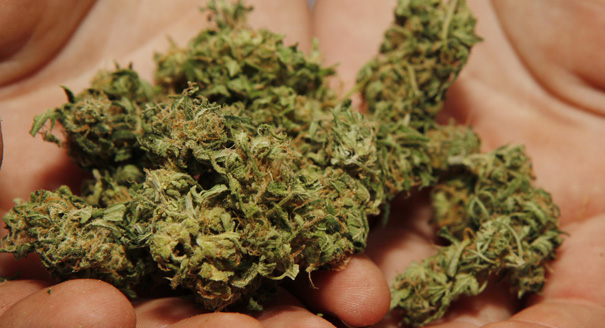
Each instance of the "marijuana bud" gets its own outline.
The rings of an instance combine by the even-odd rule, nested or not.
[[[77,95],[66,89],[68,103],[37,117],[32,128],[33,135],[47,125],[61,124],[65,133],[65,141],[45,131],[44,138],[65,147],[76,163],[92,172],[92,179],[85,181],[81,196],[74,196],[66,186],[55,192],[42,191],[32,194],[30,201],[21,203],[4,217],[9,231],[3,250],[21,257],[32,251],[39,252],[53,275],[61,279],[82,276],[107,280],[133,297],[142,284],[168,284],[173,287],[190,289],[205,308],[212,310],[247,301],[250,307],[258,307],[262,287],[283,279],[296,277],[299,272],[342,267],[351,255],[364,250],[368,231],[367,215],[377,211],[369,193],[361,182],[334,161],[321,160],[322,145],[333,142],[342,132],[332,123],[337,112],[361,122],[360,115],[345,106],[331,108],[337,102],[323,78],[334,71],[324,68],[295,48],[283,46],[281,36],[265,31],[254,31],[243,24],[242,4],[226,7],[222,2],[211,2],[217,21],[217,28],[202,31],[187,49],[176,49],[158,58],[158,88],[142,80],[131,68],[99,73],[90,88]],[[110,255],[123,266],[117,268],[105,262]],[[80,254],[89,254],[92,259],[82,262]],[[348,147],[357,140],[347,140]]]
[[[443,316],[449,305],[460,295],[477,295],[486,287],[489,278],[495,275],[509,281],[512,289],[521,298],[526,292],[540,292],[545,280],[545,261],[554,259],[554,251],[561,241],[557,224],[558,210],[547,193],[530,185],[532,174],[529,160],[520,146],[505,146],[486,154],[472,154],[451,163],[457,172],[445,175],[440,182],[432,191],[432,199],[435,210],[434,219],[439,228],[438,235],[446,240],[449,245],[440,248],[437,254],[411,266],[396,278],[392,286],[392,307],[401,310],[406,324],[421,326]]]
[[[189,291],[204,308],[215,311],[242,304],[257,310],[276,282],[297,277],[301,271],[342,268],[351,256],[364,250],[369,229],[368,216],[388,211],[388,204],[396,195],[430,187],[439,234],[447,243],[435,255],[408,268],[392,285],[392,307],[403,314],[405,324],[422,325],[442,316],[456,296],[479,294],[492,274],[508,279],[519,296],[540,290],[544,282],[544,265],[560,242],[557,224],[558,211],[547,192],[532,186],[531,163],[520,146],[505,146],[486,154],[479,153],[480,139],[469,128],[435,123],[447,89],[457,77],[478,37],[473,33],[475,21],[463,0],[400,0],[395,10],[395,22],[387,31],[379,55],[360,70],[356,90],[360,90],[370,113],[366,115],[353,111],[349,100],[341,101],[327,86],[326,78],[334,74],[334,69],[322,67],[316,50],[308,57],[293,46],[284,46],[281,35],[248,27],[245,18],[250,9],[239,2],[229,5],[221,1],[210,1],[208,8],[216,26],[201,31],[184,49],[174,45],[166,54],[157,54],[156,87],[141,79],[131,67],[99,72],[88,89],[76,95],[65,87],[68,102],[35,118],[31,133],[36,134],[48,125],[43,138],[65,148],[72,159],[91,174],[78,196],[64,186],[55,191],[37,190],[28,201],[20,201],[4,218],[9,233],[3,240],[1,251],[21,257],[35,251],[56,278],[88,277],[108,281],[133,298],[143,286],[165,285]],[[64,129],[64,139],[49,133],[58,122]]]
[[[474,33],[475,20],[463,1],[398,1],[395,11],[395,23],[387,30],[379,55],[362,69],[358,76],[358,84],[369,109],[388,132],[379,136],[378,140],[388,140],[396,130],[406,122],[406,129],[414,131],[418,137],[418,144],[405,147],[404,155],[417,154],[408,175],[398,173],[394,181],[395,191],[409,190],[410,186],[432,187],[433,220],[438,227],[438,236],[445,240],[447,245],[440,247],[436,255],[411,265],[393,281],[391,308],[399,312],[404,323],[413,326],[423,326],[443,316],[449,305],[460,295],[478,295],[485,287],[489,277],[497,276],[509,281],[519,297],[526,293],[540,291],[545,280],[545,262],[554,258],[554,252],[561,242],[557,221],[559,214],[548,193],[531,185],[533,178],[529,159],[520,146],[504,146],[486,154],[479,154],[479,138],[468,128],[436,124],[435,117],[443,104],[446,90],[453,82],[470,54],[470,47],[480,40]],[[384,145],[391,156],[398,155],[398,147],[405,143]]]

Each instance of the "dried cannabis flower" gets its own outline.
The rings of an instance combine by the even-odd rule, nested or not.
[[[354,112],[347,101],[341,103],[327,87],[326,78],[335,72],[321,66],[316,50],[308,57],[294,47],[284,47],[281,36],[265,30],[252,30],[244,22],[250,7],[211,0],[209,7],[216,26],[202,31],[185,49],[174,46],[165,54],[157,54],[156,87],[140,79],[131,68],[99,73],[90,88],[77,95],[66,89],[68,103],[36,117],[31,133],[36,134],[46,125],[60,124],[65,132],[65,141],[45,131],[44,138],[65,147],[73,160],[92,173],[78,197],[65,186],[55,191],[38,191],[16,205],[4,218],[9,231],[1,250],[21,257],[36,251],[56,278],[88,277],[106,280],[134,298],[139,287],[165,284],[190,290],[206,309],[219,310],[233,304],[245,303],[257,309],[274,282],[319,269],[339,269],[352,255],[364,250],[369,229],[367,216],[379,214],[396,195],[431,186],[439,235],[449,242],[434,256],[410,267],[392,285],[392,303],[407,324],[422,325],[440,317],[459,294],[479,294],[493,273],[508,279],[519,295],[540,290],[544,280],[544,261],[551,259],[560,241],[556,221],[558,213],[547,193],[531,186],[531,166],[521,147],[507,146],[487,154],[479,154],[479,139],[469,128],[437,124],[434,119],[444,100],[446,90],[456,78],[478,38],[474,34],[474,19],[462,1],[400,0],[395,12],[395,24],[388,30],[379,55],[361,70],[356,88],[361,91],[371,115]]]
[[[484,289],[490,276],[496,275],[509,281],[519,298],[528,292],[537,292],[542,288],[545,278],[544,262],[554,258],[554,252],[561,242],[557,220],[559,213],[548,193],[531,185],[532,173],[529,159],[520,146],[505,146],[486,154],[478,154],[479,141],[469,129],[436,125],[434,118],[442,105],[446,89],[451,85],[468,57],[470,47],[479,40],[473,33],[475,21],[463,1],[411,0],[399,2],[395,10],[395,23],[386,33],[380,55],[365,66],[358,76],[359,85],[370,110],[383,126],[399,126],[402,121],[434,144],[424,152],[429,158],[420,166],[409,179],[419,186],[433,185],[432,200],[435,211],[433,220],[440,228],[438,234],[450,244],[440,248],[436,255],[410,267],[396,278],[392,286],[391,307],[402,314],[404,324],[422,326],[443,316],[449,305],[460,295],[477,295]],[[408,148],[407,152],[418,151],[415,147]]]
[[[400,309],[404,316],[404,322],[415,326],[424,325],[443,316],[451,302],[461,295],[477,295],[484,289],[490,276],[497,275],[509,281],[512,289],[521,297],[528,292],[536,292],[541,290],[545,280],[544,262],[553,259],[555,249],[561,242],[557,225],[558,210],[547,193],[531,186],[531,166],[521,147],[505,146],[487,154],[470,155],[452,163],[452,173],[446,174],[432,192],[436,224],[441,227],[438,234],[449,242],[449,246],[440,248],[437,254],[417,264],[413,264],[403,273],[396,278],[392,286],[392,307]]]
[[[92,171],[93,179],[87,181],[81,197],[75,196],[65,187],[55,192],[43,191],[32,194],[29,202],[22,202],[4,217],[10,232],[3,249],[21,257],[32,251],[40,252],[52,274],[61,279],[82,276],[107,280],[133,297],[140,283],[169,282],[171,286],[189,288],[206,309],[219,309],[245,299],[253,308],[258,306],[256,290],[274,280],[296,277],[301,269],[309,272],[322,268],[340,268],[353,253],[364,251],[368,230],[367,215],[378,212],[377,205],[362,182],[337,165],[321,160],[325,143],[339,145],[350,140],[336,140],[341,130],[333,129],[335,115],[361,122],[361,115],[353,112],[348,107],[328,105],[336,102],[324,81],[324,75],[333,74],[294,48],[282,46],[281,37],[266,31],[257,32],[245,27],[237,13],[245,9],[240,5],[219,8],[220,3],[211,3],[220,28],[202,31],[197,39],[206,40],[188,49],[158,56],[158,77],[177,57],[190,62],[204,51],[218,59],[194,64],[205,74],[182,90],[175,86],[152,88],[130,69],[102,72],[94,81],[92,87],[76,96],[67,90],[69,102],[36,118],[31,133],[37,133],[48,121],[52,127],[58,121],[67,133],[65,142],[46,132],[44,138],[66,146],[70,155],[79,165]],[[239,46],[224,52],[212,50],[215,44],[240,37]],[[229,82],[237,79],[250,92],[242,92]],[[227,82],[219,95],[209,90]],[[243,54],[236,52],[242,47],[256,50]],[[222,69],[230,59],[232,72]],[[262,70],[252,70],[251,66],[263,64]],[[180,63],[172,71],[189,65]],[[212,87],[202,82],[210,79]],[[282,85],[283,80],[294,85]]]

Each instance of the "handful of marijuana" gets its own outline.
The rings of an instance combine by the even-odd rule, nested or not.
[[[342,268],[351,255],[364,251],[369,230],[368,217],[388,210],[388,202],[398,195],[431,186],[439,235],[449,241],[436,255],[410,267],[393,283],[392,306],[402,312],[406,323],[419,326],[442,316],[451,302],[460,294],[478,294],[493,274],[509,280],[519,295],[540,290],[544,280],[544,262],[551,259],[560,241],[557,226],[557,209],[546,192],[531,186],[531,164],[520,146],[505,146],[487,154],[479,154],[479,138],[468,128],[435,123],[447,90],[466,61],[472,45],[479,40],[473,33],[474,19],[462,1],[400,0],[395,12],[395,23],[387,32],[379,54],[359,72],[358,85],[371,114],[363,116],[329,90],[325,79],[335,72],[321,66],[317,50],[307,57],[294,46],[284,46],[280,35],[247,27],[245,20],[249,7],[212,0],[209,5],[216,26],[202,31],[184,48],[175,47],[157,57],[156,86],[140,79],[131,68],[99,72],[90,88],[77,95],[65,88],[69,102],[35,118],[31,133],[35,135],[48,125],[44,138],[65,147],[75,162],[92,173],[78,196],[64,186],[54,191],[36,190],[27,201],[20,201],[4,218],[9,232],[0,250],[21,257],[36,251],[52,275],[60,279],[84,277],[106,280],[133,298],[139,288],[165,284],[190,291],[206,309],[217,310],[243,303],[257,310],[273,284],[286,278],[294,279],[301,271]],[[48,132],[58,123],[64,128],[64,140]]]

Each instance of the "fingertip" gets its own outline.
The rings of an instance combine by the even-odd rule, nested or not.
[[[258,317],[258,320],[262,323],[265,328],[271,328],[286,327],[295,328],[299,327],[310,328],[334,328],[334,326],[328,321],[310,312],[304,308],[292,305],[284,305],[273,308],[270,310],[263,313],[263,315]]]
[[[384,1],[344,0],[316,1],[312,17],[314,35],[319,41],[319,46],[325,65],[335,65],[339,78],[339,82],[334,89],[342,93],[346,93],[354,87],[358,70],[375,55],[382,39],[382,35],[393,19],[393,9],[396,2]],[[342,54],[349,54],[347,57]]]
[[[302,281],[295,289],[298,296],[308,305],[316,310],[334,315],[346,324],[350,326],[360,327],[374,324],[383,318],[389,310],[390,302],[390,289],[380,270],[370,259],[363,255],[357,255],[352,257],[344,269],[337,271],[316,272],[312,274],[312,280],[315,288],[309,288],[309,281]]]
[[[264,310],[255,316],[266,328],[273,328],[284,327],[295,328],[299,327],[310,328],[335,328],[330,322],[320,316],[313,313],[306,309],[293,295],[281,289],[275,299],[264,306]]]
[[[81,279],[67,281],[50,287],[44,288],[24,298],[8,309],[0,319],[0,327],[33,327],[38,326],[42,323],[47,326],[54,326],[113,327],[136,327],[136,319],[134,310],[128,299],[114,287],[103,281],[87,279]]]
[[[137,318],[137,328],[152,327],[164,327],[194,316],[202,313],[202,309],[193,302],[194,301],[176,297],[171,297],[169,298],[165,298],[137,301],[135,304],[135,310]]]
[[[258,328],[263,328],[263,325],[255,319],[245,314],[237,313],[215,312],[216,313],[201,314],[178,322],[168,327],[173,328],[215,327],[235,327]]]
[[[12,281],[7,281],[0,283],[0,316],[6,312],[11,307],[22,299],[50,285],[48,282],[37,280],[16,280]]]

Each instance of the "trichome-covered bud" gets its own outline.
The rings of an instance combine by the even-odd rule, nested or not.
[[[69,89],[64,88],[68,98],[68,102],[60,107],[48,110],[43,114],[36,117],[30,133],[35,136],[48,122],[50,126],[43,134],[45,139],[66,147],[69,155],[83,168],[104,168],[112,166],[133,163],[139,160],[137,135],[141,133],[141,121],[142,105],[147,102],[153,100],[153,89],[148,82],[141,80],[136,72],[130,69],[118,69],[113,72],[100,71],[93,81],[92,86],[76,96]],[[65,141],[51,133],[56,122],[61,125],[65,133]]]
[[[220,2],[211,2],[210,9],[213,15],[209,16],[216,21],[216,27],[203,30],[191,40],[186,48],[173,47],[166,54],[158,54],[155,59],[157,63],[156,82],[167,90],[179,93],[188,86],[188,82],[196,82],[200,88],[200,94],[213,102],[228,104],[240,102],[247,106],[255,100],[265,98],[275,87],[286,87],[291,89],[298,95],[321,99],[333,93],[327,88],[325,77],[335,74],[333,69],[322,67],[319,56],[314,54],[307,56],[295,46],[287,46],[283,44],[283,36],[264,29],[255,30],[246,25],[245,14],[252,9],[240,3],[229,5]]]
[[[399,1],[395,9],[395,21],[385,34],[385,39],[380,48],[380,54],[364,66],[359,73],[357,79],[369,111],[375,113],[383,122],[409,120],[411,125],[416,128],[422,128],[428,122],[432,121],[442,106],[447,88],[451,85],[464,65],[470,53],[470,47],[480,40],[474,33],[475,20],[463,1],[421,0]]]
[[[396,278],[392,286],[392,307],[398,309],[405,323],[414,326],[422,326],[443,316],[449,305],[461,295],[477,295],[485,288],[489,279],[496,277],[507,280],[519,297],[529,292],[537,292],[541,290],[545,281],[545,262],[554,258],[554,251],[561,242],[557,221],[559,212],[548,193],[531,185],[532,175],[530,161],[520,146],[505,146],[485,154],[477,154],[451,159],[452,173],[445,175],[431,193],[435,210],[434,221],[440,228],[438,233],[449,245],[440,248],[437,254],[411,266]]]
[[[125,203],[118,203],[102,208],[91,205],[82,198],[72,194],[68,188],[64,186],[53,192],[44,190],[33,192],[28,202],[20,202],[3,218],[8,228],[8,235],[4,238],[2,251],[14,253],[16,257],[23,257],[32,252],[39,253],[43,263],[54,277],[65,279],[81,277],[102,279],[114,285],[130,296],[135,296],[135,287],[140,283],[142,278],[151,274],[156,269],[151,264],[149,255],[141,251],[132,230],[135,227],[125,225],[124,216],[126,209]]]

